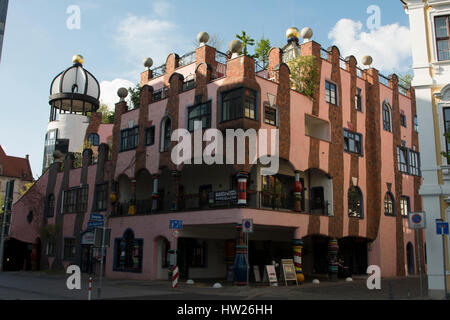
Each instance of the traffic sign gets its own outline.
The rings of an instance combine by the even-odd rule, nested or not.
[[[437,235],[449,235],[449,223],[445,222],[444,222],[441,220],[436,220],[436,227]]]
[[[168,228],[173,229],[182,230],[183,222],[182,220],[170,220],[170,227]]]
[[[409,228],[412,229],[422,229],[426,228],[425,221],[426,223],[425,217],[425,213],[423,212],[412,212],[411,214],[410,212],[408,216],[409,220]]]
[[[254,232],[253,223],[253,219],[244,219],[242,222],[242,231],[245,233],[252,233]]]
[[[87,227],[90,228],[103,227],[104,225],[104,221],[89,221]]]
[[[96,214],[92,213],[90,215],[90,219],[88,220],[93,221],[102,221],[104,220],[104,216],[100,214]]]

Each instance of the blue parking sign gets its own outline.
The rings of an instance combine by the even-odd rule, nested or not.
[[[449,223],[437,221],[436,224],[437,231],[437,235],[449,235]]]
[[[182,226],[183,222],[182,220],[170,220],[170,229],[173,229],[182,230]]]

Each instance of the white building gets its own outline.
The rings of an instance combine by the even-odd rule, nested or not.
[[[421,165],[424,181],[420,191],[423,198],[423,203],[427,221],[426,239],[428,284],[430,296],[440,298],[444,297],[444,268],[442,238],[436,234],[436,219],[441,219],[449,221],[450,189],[450,161],[442,154],[450,151],[450,144],[443,135],[450,132],[450,0],[402,0],[410,20],[412,40],[414,79],[412,84],[415,88],[417,105],[417,114],[420,125],[419,131],[422,160]],[[448,236],[445,240],[446,259],[445,263],[447,288],[450,288],[450,276],[449,247]]]

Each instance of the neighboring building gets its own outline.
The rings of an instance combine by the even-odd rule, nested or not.
[[[182,278],[226,278],[242,252],[240,225],[244,218],[254,220],[255,230],[250,239],[250,264],[261,266],[293,256],[293,242],[298,250],[303,245],[303,272],[307,274],[336,273],[335,260],[328,261],[337,254],[353,274],[366,274],[367,265],[379,265],[384,277],[418,273],[417,244],[413,233],[407,227],[408,211],[422,211],[418,190],[421,183],[418,136],[413,123],[416,115],[414,91],[399,87],[397,76],[384,77],[375,69],[360,70],[354,57],[341,58],[337,47],[324,49],[313,40],[300,44],[297,28],[288,31],[289,46],[285,50],[272,48],[267,69],[260,68],[251,57],[239,55],[239,45],[234,43],[231,57],[203,43],[195,52],[182,56],[170,54],[163,66],[141,73],[140,107],[131,109],[124,100],[127,90],[118,90],[121,101],[116,104],[112,145],[100,144],[97,164],[92,164],[90,149],[84,151],[82,168],[74,168],[70,153],[62,163],[53,163],[26,196],[14,206],[11,237],[22,244],[42,244],[41,267],[61,268],[73,263],[79,264],[84,272],[92,270],[92,226],[98,223],[94,213],[105,215],[107,227],[112,229],[110,246],[106,259],[106,276],[112,278],[149,279],[167,279],[170,249],[178,248],[178,264]],[[202,121],[202,129],[279,129],[279,172],[274,176],[262,176],[264,165],[247,162],[241,165],[174,165],[170,156],[176,144],[170,140],[176,128],[199,134],[194,120]],[[320,86],[312,99],[290,89],[290,69],[285,63],[293,47],[302,55],[314,55],[320,72]],[[54,240],[45,239],[36,231],[40,225],[60,225],[61,231]],[[183,220],[183,229],[177,242],[173,241],[169,220]],[[38,219],[26,221],[29,210],[39,210]],[[224,153],[218,146],[214,154],[221,157]],[[260,156],[278,153],[260,150]],[[145,66],[152,66],[147,58]]]
[[[9,0],[0,0],[0,63],[1,61],[2,52],[3,44],[3,40],[4,38],[6,21],[8,8],[8,4]]]
[[[0,144],[0,196],[3,200],[5,196],[7,182],[10,180],[15,180],[14,186],[13,203],[15,203],[20,197],[22,193],[25,189],[25,185],[29,183],[33,182],[33,178],[28,155],[24,158],[15,157],[6,155]]]
[[[442,238],[436,234],[436,219],[450,221],[448,215],[450,200],[450,161],[441,154],[450,152],[450,144],[443,135],[450,132],[450,20],[450,1],[432,0],[424,1],[420,0],[412,1],[403,1],[410,19],[414,76],[413,84],[416,94],[420,142],[422,153],[422,169],[424,181],[420,190],[423,200],[427,221],[426,240],[428,263],[428,286],[431,295],[442,297],[444,288]],[[447,257],[446,261],[447,277],[447,285],[450,289],[450,272],[448,238],[447,236],[446,247]]]

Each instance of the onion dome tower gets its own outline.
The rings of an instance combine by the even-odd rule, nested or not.
[[[287,45],[282,49],[283,53],[283,63],[287,63],[291,60],[292,60],[301,55],[300,52],[299,41],[300,33],[299,29],[295,27],[290,27],[292,28],[287,29],[286,34],[287,41]]]
[[[100,87],[99,83],[93,75],[83,67],[84,60],[81,55],[75,55],[72,60],[74,64],[57,75],[53,80],[51,84],[50,91],[49,103],[51,107],[49,122],[47,129],[44,151],[43,172],[49,167],[54,160],[61,160],[67,152],[82,152],[86,131],[89,124],[88,113],[95,112],[99,109]]]
[[[49,102],[51,106],[50,122],[56,120],[56,112],[62,113],[79,114],[85,115],[89,112],[94,112],[99,108],[100,88],[98,81],[91,73],[83,68],[84,58],[80,55],[75,55],[73,58],[73,65],[56,76],[52,82],[50,92]]]

